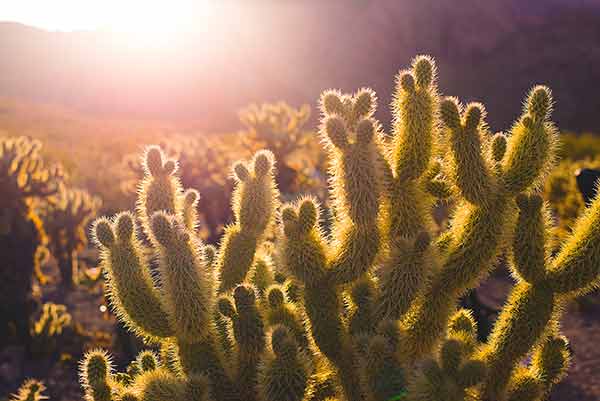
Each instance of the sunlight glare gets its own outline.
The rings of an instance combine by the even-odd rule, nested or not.
[[[0,9],[0,21],[15,21],[45,29],[61,31],[86,30],[102,30],[116,34],[123,40],[134,46],[162,46],[170,43],[187,32],[208,21],[214,4],[212,0],[160,0],[156,1],[142,0],[110,0],[100,1],[62,0],[43,2],[28,0],[20,0]]]

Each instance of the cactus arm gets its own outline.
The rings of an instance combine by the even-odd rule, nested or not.
[[[361,336],[367,336],[373,333],[376,326],[375,304],[377,290],[374,282],[371,277],[365,276],[354,282],[350,292],[350,296],[354,307],[348,322],[348,333],[356,339]]]
[[[453,239],[449,245],[445,263],[411,306],[403,319],[402,324],[405,335],[397,354],[401,358],[413,359],[429,353],[433,348],[444,331],[458,297],[468,289],[476,285],[484,269],[490,269],[490,263],[497,255],[510,222],[505,219],[511,215],[509,206],[502,199],[483,208],[465,203],[462,210],[463,214],[455,216],[452,229]],[[497,223],[490,225],[490,220]],[[500,215],[503,219],[499,220]]]
[[[432,186],[445,192],[443,180],[433,181],[440,171],[441,165],[432,162],[431,157],[438,143],[438,98],[435,80],[435,66],[432,59],[422,56],[414,58],[411,70],[401,72],[398,76],[398,83],[392,110],[395,120],[394,136],[391,145],[391,162],[394,176],[390,191],[389,255],[381,268],[380,293],[378,301],[378,317],[397,319],[407,311],[409,306],[421,290],[431,270],[435,270],[437,260],[431,257],[427,249],[429,242],[428,232],[432,224],[430,209],[434,199],[428,194]]]
[[[80,377],[82,385],[84,389],[85,397],[86,401],[115,401],[112,385],[112,368],[109,356],[104,351],[95,350],[89,352],[85,355],[80,367]]]
[[[512,248],[513,269],[521,281],[515,286],[495,324],[487,344],[480,350],[492,373],[486,379],[483,391],[486,397],[501,397],[510,385],[511,376],[517,364],[544,333],[555,312],[555,293],[546,279],[546,230],[548,218],[541,197],[534,195],[518,195],[517,200],[519,211]]]
[[[541,380],[530,372],[528,368],[520,367],[514,374],[509,385],[506,397],[507,401],[539,401],[541,396],[543,395],[543,389]]]
[[[220,294],[242,283],[253,263],[256,250],[273,221],[278,199],[278,192],[276,188],[273,175],[274,161],[272,153],[267,151],[260,151],[254,157],[252,162],[253,174],[244,163],[238,163],[234,168],[237,185],[233,197],[233,208],[237,223],[227,229],[218,255],[219,289]]]
[[[546,209],[542,208],[543,204],[541,197],[535,195],[530,197],[523,195],[518,195],[517,201],[519,212],[510,254],[512,261],[511,267],[514,273],[520,277],[521,279],[530,283],[537,283],[543,281],[546,277],[546,270],[547,252],[546,245],[548,233],[546,232],[549,225],[549,217]]]
[[[129,213],[123,213],[116,218],[116,222],[112,223],[106,219],[99,219],[94,225],[94,233],[96,242],[101,250],[101,260],[106,277],[107,292],[119,318],[136,333],[143,336],[162,338],[172,336],[174,332],[170,324],[168,316],[159,293],[154,284],[147,267],[148,262],[139,242],[133,233],[135,229],[133,218]]]
[[[543,334],[550,320],[553,316],[555,301],[553,292],[548,285],[538,284],[533,285],[524,282],[517,285],[513,290],[493,329],[488,342],[482,352],[492,374],[488,375],[483,391],[486,397],[493,399],[500,397],[506,390],[514,368],[517,363],[530,349]]]
[[[467,290],[476,286],[479,281],[493,266],[492,262],[506,242],[507,234],[514,223],[516,215],[513,198],[519,190],[531,188],[552,163],[555,133],[548,119],[550,110],[538,105],[548,105],[552,102],[549,90],[544,87],[536,87],[531,93],[521,121],[527,119],[531,120],[530,114],[536,112],[536,122],[544,124],[541,129],[523,131],[521,123],[516,123],[504,159],[503,175],[499,178],[496,192],[490,195],[488,200],[481,204],[463,203],[453,217],[450,230],[451,239],[446,245],[446,257],[440,270],[432,279],[423,292],[407,313],[403,326],[406,333],[403,350],[399,350],[399,355],[410,359],[430,352],[437,342],[439,333],[443,332],[456,299]],[[444,121],[448,128],[456,127],[458,113],[445,113]],[[526,177],[516,185],[516,177]]]
[[[392,400],[406,393],[407,375],[405,370],[394,357],[393,352],[393,348],[387,339],[381,335],[375,335],[370,339],[363,363],[364,369],[365,383],[374,400]]]
[[[151,223],[152,235],[160,245],[158,249],[160,257],[159,269],[161,278],[164,303],[176,335],[180,341],[192,343],[199,341],[208,333],[208,327],[211,317],[210,312],[212,308],[210,301],[211,288],[201,264],[200,245],[178,221],[162,212],[157,212],[152,216]]]
[[[330,184],[332,198],[336,212],[334,247],[334,251],[329,261],[329,273],[338,284],[347,283],[357,278],[370,269],[381,244],[381,235],[378,225],[380,206],[386,184],[380,167],[383,159],[377,122],[370,117],[375,107],[375,96],[372,92],[364,90],[359,92],[353,97],[346,97],[348,105],[341,108],[332,107],[330,103],[343,104],[342,99],[332,91],[321,97],[322,109],[325,116],[321,128],[321,135],[326,145],[330,159]]]
[[[396,130],[401,134],[394,136],[393,153],[393,168],[396,176],[400,181],[413,180],[418,178],[426,171],[432,154],[437,122],[436,110],[438,101],[435,84],[435,66],[431,58],[424,56],[414,58],[411,70],[402,72],[397,77],[397,89],[394,101],[394,109]]]
[[[549,267],[548,275],[549,281],[558,293],[570,296],[586,293],[600,283],[600,196],[597,196],[585,212],[583,216],[579,218],[574,227],[573,232]]]
[[[526,101],[524,114],[512,129],[511,136],[504,156],[502,181],[508,193],[515,195],[537,185],[552,163],[556,141],[556,130],[551,122],[549,122],[549,117],[552,110],[552,98],[549,88],[542,86],[538,86],[532,89]]]
[[[178,178],[174,175],[177,169],[177,163],[173,160],[168,160],[161,149],[155,145],[147,148],[143,158],[144,177],[141,183],[137,203],[137,210],[145,232],[151,237],[152,232],[151,227],[151,218],[154,213],[160,211],[173,215],[177,215],[181,212],[183,205],[182,189]]]
[[[318,283],[326,276],[326,260],[325,241],[317,223],[319,217],[317,204],[312,199],[308,198],[301,201],[300,205],[285,205],[281,212],[281,217],[283,228],[281,251],[282,264],[287,273],[302,283]]]
[[[454,401],[461,401],[467,399],[471,390],[485,379],[488,371],[486,364],[473,356],[477,335],[477,329],[474,321],[469,311],[460,310],[451,317],[446,337],[438,351],[436,358],[426,360],[424,368],[409,385],[409,400],[420,401],[439,399]]]
[[[163,368],[159,368],[141,373],[137,378],[134,384],[135,392],[140,394],[141,401],[163,401],[184,399],[185,391],[185,386],[182,381]]]
[[[339,374],[343,389],[348,399],[352,401],[357,401],[361,399],[359,388],[356,384],[360,381],[355,370],[356,363],[340,313],[340,297],[332,276],[327,276],[324,241],[318,228],[318,209],[314,201],[310,199],[304,199],[299,206],[285,206],[282,211],[283,232],[282,257],[285,268],[292,276],[304,284],[304,308],[309,321],[311,334],[320,352],[333,362]]]
[[[259,374],[258,387],[261,400],[268,401],[302,401],[306,393],[310,374],[310,369],[309,364],[304,355],[299,353],[297,345],[292,335],[285,326],[278,325],[273,327],[271,334],[271,346],[262,358],[261,369]]]
[[[200,341],[192,344],[179,342],[179,356],[182,367],[184,371],[188,375],[206,375],[209,379],[210,393],[213,399],[219,401],[239,401],[243,399],[240,394],[236,385],[226,370],[223,358],[217,346],[213,340],[217,336],[213,334],[204,338]]]
[[[296,307],[287,300],[284,290],[280,285],[271,285],[266,291],[266,298],[267,304],[265,307],[265,322],[269,327],[273,327],[277,325],[282,325],[286,327],[294,337],[297,344],[304,349],[308,349],[308,337],[300,314]]]
[[[380,285],[380,295],[377,304],[377,318],[399,319],[409,308],[413,301],[417,296],[429,274],[428,270],[434,263],[431,255],[426,253],[429,243],[429,235],[424,231],[417,237],[412,245],[398,246],[392,250],[388,262],[382,267]]]
[[[450,169],[455,183],[463,197],[468,201],[474,204],[482,204],[489,200],[489,194],[493,192],[494,182],[490,176],[488,164],[482,151],[482,144],[481,131],[485,131],[485,124],[483,120],[486,112],[481,104],[473,103],[467,105],[462,118],[459,113],[460,107],[455,99],[449,98],[443,101],[441,105],[441,116],[448,131],[452,150],[450,159],[451,163]]]
[[[255,387],[257,379],[258,367],[259,359],[265,348],[265,340],[264,325],[256,305],[254,292],[251,287],[240,285],[234,291],[233,296],[235,300],[237,315],[233,322],[233,331],[238,347],[237,382],[241,393],[249,400],[256,399],[256,392]]]
[[[24,382],[20,387],[16,394],[11,395],[10,401],[41,401],[48,398],[42,393],[46,390],[46,386],[40,381],[33,379],[29,379]]]
[[[197,210],[198,202],[200,198],[199,192],[193,189],[189,189],[184,192],[183,196],[184,200],[183,205],[183,210],[184,224],[186,228],[192,232],[196,231],[198,223],[198,215]]]
[[[562,336],[548,338],[543,344],[536,346],[532,356],[531,369],[537,377],[541,378],[545,388],[545,394],[548,395],[553,385],[559,383],[565,376],[570,363],[571,356],[567,339]]]

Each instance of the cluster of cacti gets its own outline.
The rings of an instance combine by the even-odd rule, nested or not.
[[[196,204],[200,195],[194,190],[184,190],[176,176],[177,162],[166,158],[158,147],[150,147],[144,155],[145,176],[140,186],[137,214],[126,212],[96,221],[93,232],[101,252],[109,297],[117,316],[133,331],[159,350],[160,356],[146,351],[124,372],[114,373],[109,356],[101,351],[91,351],[82,363],[81,377],[88,401],[129,400],[299,401],[303,400],[520,401],[539,401],[564,374],[570,361],[567,343],[558,329],[562,304],[598,284],[600,268],[600,198],[590,206],[561,250],[552,258],[547,245],[549,226],[546,208],[537,192],[553,161],[556,131],[549,119],[553,101],[547,87],[535,87],[525,101],[524,112],[507,134],[489,134],[482,104],[460,105],[455,98],[439,98],[433,60],[422,56],[415,59],[410,70],[400,72],[392,109],[396,118],[388,140],[374,117],[376,101],[374,92],[365,88],[350,96],[331,90],[322,95],[321,139],[329,155],[332,217],[330,236],[320,228],[320,206],[308,197],[279,206],[272,153],[260,150],[249,162],[237,162],[233,169],[236,185],[232,204],[236,222],[227,228],[218,249],[202,244],[197,235]],[[487,276],[499,255],[506,250],[517,282],[486,343],[478,343],[476,325],[469,310],[457,309],[457,299]],[[437,199],[450,197],[457,204],[448,229],[435,239],[431,208]],[[156,259],[157,277],[149,269]],[[521,363],[529,355],[529,365]]]
[[[259,105],[252,104],[239,112],[240,120],[246,127],[248,139],[258,142],[258,144],[270,149],[276,157],[280,156],[284,156],[294,151],[300,146],[306,145],[309,139],[305,135],[308,130],[304,127],[310,117],[310,109],[309,105],[304,105],[296,109],[284,102],[279,102],[274,104],[267,103]]]
[[[43,394],[46,388],[44,384],[40,381],[34,379],[30,379],[25,381],[14,395],[13,394],[9,401],[40,401],[48,398]]]
[[[580,161],[566,160],[559,163],[545,182],[544,185],[544,198],[550,202],[552,210],[556,216],[556,225],[554,232],[557,238],[557,245],[570,234],[572,226],[585,208],[585,201],[578,187],[577,182],[576,175],[580,169],[585,168],[597,169],[600,168],[600,160],[594,159],[589,159]]]
[[[561,133],[561,144],[558,153],[561,160],[568,159],[575,161],[585,160],[595,158],[600,152],[600,140],[597,135],[590,133],[577,134],[571,133]]]
[[[35,212],[34,203],[56,193],[63,174],[58,166],[50,167],[46,166],[40,153],[41,143],[24,137],[12,138],[0,138],[0,256],[0,282],[2,286],[0,293],[0,347],[8,341],[26,341],[29,337],[29,319],[35,308],[31,295],[32,277],[34,272],[36,249],[46,240],[41,221]]]
[[[324,155],[311,139],[314,134],[305,127],[310,117],[310,106],[305,104],[298,108],[293,107],[284,102],[274,103],[252,104],[239,112],[240,120],[246,128],[241,137],[248,148],[254,151],[262,148],[269,149],[274,155],[278,163],[278,168],[276,174],[276,182],[283,195],[290,195],[299,190],[311,190],[320,185],[318,177],[315,177],[315,168],[320,166]]]
[[[31,345],[30,350],[32,355],[36,357],[41,357],[50,355],[56,351],[57,340],[65,328],[71,325],[72,319],[71,315],[69,314],[65,305],[48,302],[43,305],[39,319],[34,322],[31,328]]]
[[[44,227],[48,236],[48,248],[56,260],[61,274],[63,288],[69,289],[78,282],[79,271],[78,253],[87,246],[87,232],[88,224],[95,215],[101,204],[101,200],[91,195],[86,191],[68,188],[62,185],[60,190],[56,195],[46,199],[41,205],[39,212],[44,223]]]

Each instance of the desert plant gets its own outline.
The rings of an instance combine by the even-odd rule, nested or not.
[[[320,207],[314,199],[305,197],[280,207],[273,173],[275,160],[269,151],[260,151],[248,162],[235,163],[234,224],[228,227],[218,250],[202,244],[196,234],[196,190],[183,190],[175,174],[178,162],[167,159],[158,147],[150,147],[144,155],[145,176],[140,186],[137,215],[127,212],[95,221],[94,231],[106,276],[107,289],[117,316],[137,334],[161,348],[160,357],[152,354],[142,370],[139,361],[128,372],[114,373],[109,355],[93,350],[83,360],[81,374],[87,400],[296,400],[377,400],[404,399],[414,401],[508,400],[537,401],[563,376],[570,362],[566,342],[557,329],[562,303],[596,286],[600,268],[600,199],[596,199],[579,222],[564,247],[551,259],[546,242],[549,218],[537,192],[553,161],[556,131],[549,119],[552,105],[550,90],[541,86],[533,88],[525,102],[524,112],[507,135],[489,133],[482,104],[461,105],[454,98],[440,99],[435,82],[436,72],[432,59],[420,55],[409,70],[400,72],[393,108],[396,117],[391,140],[384,140],[381,126],[374,118],[376,94],[365,88],[350,96],[329,90],[322,95],[322,139],[329,156],[332,217],[330,238],[320,228]],[[457,299],[489,273],[498,255],[508,247],[517,283],[486,344],[477,342],[477,327],[469,310],[457,309]],[[434,240],[431,207],[436,198],[454,197],[457,206],[448,229]],[[158,284],[150,273],[148,245],[158,260]],[[271,231],[277,239],[275,246],[266,243]],[[529,367],[520,363],[525,356],[532,355]],[[140,230],[149,238],[149,245],[140,240]]]
[[[0,298],[0,347],[8,341],[26,341],[29,337],[29,320],[35,308],[31,295],[32,276],[34,272],[36,249],[45,242],[45,235],[42,223],[35,211],[34,203],[56,193],[62,176],[60,168],[56,166],[48,168],[40,154],[41,143],[24,137],[0,138],[0,213],[0,281],[1,285]]]
[[[276,182],[282,194],[292,195],[299,190],[308,191],[318,190],[322,186],[318,179],[316,170],[321,166],[322,153],[311,139],[314,135],[306,126],[310,116],[310,106],[305,104],[298,108],[293,107],[284,102],[252,104],[241,110],[239,114],[241,123],[246,127],[241,136],[243,142],[248,149],[252,151],[263,148],[269,149],[274,155],[278,163],[276,175]]]
[[[561,136],[561,145],[558,151],[558,153],[562,161],[568,159],[573,161],[584,160],[594,158],[600,153],[600,140],[597,135],[590,133],[583,133],[578,135],[573,133],[563,133]]]
[[[99,198],[90,195],[87,191],[68,188],[61,185],[61,190],[55,195],[46,199],[39,209],[39,213],[42,218],[48,237],[48,247],[51,253],[57,261],[61,275],[63,288],[69,289],[78,282],[79,271],[78,266],[78,252],[85,248],[87,244],[87,232],[88,224],[95,214],[101,203]]]
[[[577,219],[585,209],[585,200],[577,185],[577,174],[580,169],[587,168],[596,169],[600,167],[600,160],[596,159],[590,159],[573,161],[569,159],[565,159],[558,164],[545,182],[544,187],[544,197],[550,204],[551,208],[555,214],[557,223],[555,229],[555,234],[559,243],[563,240],[568,237],[574,224]]]
[[[32,339],[31,352],[33,356],[39,358],[51,355],[56,351],[57,344],[57,340],[62,334],[64,329],[72,324],[72,316],[69,314],[65,305],[56,304],[49,302],[43,305],[41,313],[38,320],[34,322],[30,330]]]
[[[30,379],[25,381],[14,395],[10,399],[10,401],[40,401],[48,398],[43,394],[46,388],[44,384],[40,381],[34,379]]]
[[[233,186],[229,178],[229,168],[234,161],[252,154],[240,144],[242,138],[235,134],[229,134],[218,137],[209,135],[173,135],[159,144],[166,154],[178,160],[180,167],[178,171],[179,178],[184,186],[194,188],[202,193],[202,209],[199,217],[202,224],[200,235],[209,242],[216,242],[223,232],[224,226],[233,218],[229,207]],[[132,179],[122,184],[122,188],[125,193],[136,194],[138,180],[145,174],[140,166],[138,154],[125,156],[124,163],[127,169],[131,173]]]

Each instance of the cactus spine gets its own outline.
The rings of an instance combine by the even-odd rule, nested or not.
[[[373,118],[377,101],[373,91],[363,88],[351,96],[328,90],[321,98],[322,115],[321,137],[329,156],[332,206],[331,236],[321,228],[320,205],[308,196],[279,207],[272,154],[261,150],[250,161],[235,163],[234,225],[229,226],[218,249],[202,244],[196,235],[196,191],[184,191],[174,174],[178,163],[166,159],[160,148],[150,147],[144,158],[145,175],[138,200],[137,219],[129,212],[96,221],[94,230],[107,278],[107,286],[116,314],[136,333],[161,346],[161,358],[149,353],[140,356],[127,372],[113,373],[107,355],[94,351],[84,360],[82,374],[88,400],[168,400],[172,399],[230,401],[321,400],[380,401],[405,398],[409,400],[540,400],[565,373],[569,360],[566,340],[559,335],[560,304],[596,286],[600,275],[600,199],[593,203],[559,254],[552,259],[546,246],[548,224],[545,209],[535,192],[552,163],[556,132],[549,119],[552,103],[550,92],[545,86],[532,89],[523,113],[508,135],[489,133],[482,104],[462,106],[453,98],[440,99],[435,81],[436,71],[432,58],[417,56],[409,70],[400,72],[393,108],[396,118],[391,139],[386,141],[380,124]],[[508,246],[517,283],[486,345],[477,342],[477,328],[469,310],[456,310],[457,299],[481,280],[492,267],[497,256]],[[453,197],[457,207],[448,230],[436,240],[429,210],[437,199]],[[150,273],[148,255],[158,256],[158,284]],[[532,356],[529,367],[519,363],[528,353]],[[148,245],[139,238],[141,229],[150,240]],[[267,246],[273,237],[277,246]]]

